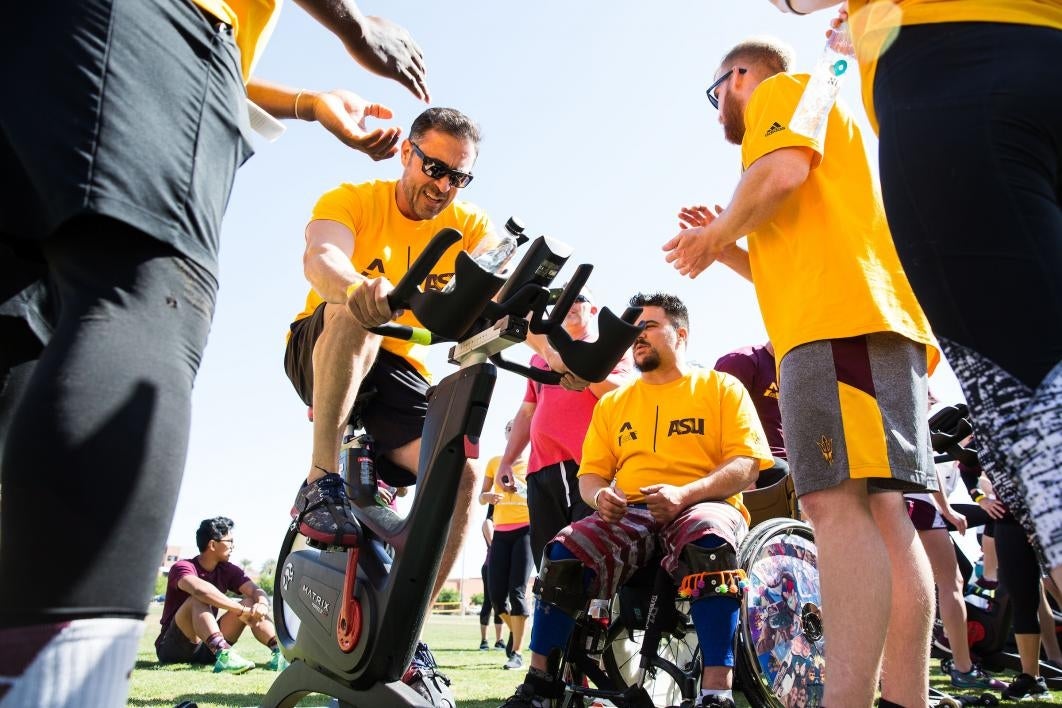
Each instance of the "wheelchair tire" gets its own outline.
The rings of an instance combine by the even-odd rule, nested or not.
[[[811,527],[801,521],[779,518],[763,522],[751,530],[738,551],[738,564],[748,575],[749,585],[742,603],[735,665],[737,682],[753,708],[781,708],[797,703],[812,708],[821,705],[825,670],[821,615],[821,599],[817,562],[817,552]]]
[[[698,697],[702,666],[698,641],[692,624],[688,618],[688,608],[680,604],[679,609],[682,620],[673,632],[663,634],[658,649],[658,657],[642,685],[656,705],[673,706],[687,704]],[[639,651],[644,633],[643,629],[628,629],[618,618],[610,626],[602,656],[605,672],[621,689],[634,685],[637,679],[640,659]]]

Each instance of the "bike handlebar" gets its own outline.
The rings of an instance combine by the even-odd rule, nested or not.
[[[640,313],[640,308],[628,308],[620,318],[605,306],[599,316],[599,338],[593,342],[575,341],[562,329],[565,317],[593,270],[590,264],[580,265],[562,292],[549,318],[544,313],[551,294],[546,287],[556,274],[556,268],[543,277],[542,269],[522,262],[514,271],[514,276],[526,282],[510,282],[484,270],[465,252],[458,253],[455,263],[455,287],[449,292],[421,291],[419,286],[450,247],[461,240],[461,234],[453,228],[444,228],[437,233],[388,295],[388,303],[392,310],[410,309],[422,324],[421,328],[390,323],[369,329],[374,333],[423,344],[466,340],[508,315],[528,318],[528,330],[537,334],[545,334],[571,372],[586,381],[599,382],[606,378],[640,332],[641,327],[634,324]],[[488,357],[499,367],[545,384],[559,384],[562,374],[508,362],[495,352]],[[505,298],[501,303],[490,300],[504,287]],[[559,256],[561,266],[568,255]]]

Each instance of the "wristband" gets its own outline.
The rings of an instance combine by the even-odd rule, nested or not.
[[[971,498],[974,503],[978,503],[987,496],[983,491],[979,489],[974,489],[970,494]]]
[[[607,489],[610,488],[606,486],[599,489],[593,494],[591,505],[595,510],[599,509],[597,501],[599,495]]]

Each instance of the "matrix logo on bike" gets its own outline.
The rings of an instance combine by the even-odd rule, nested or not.
[[[328,601],[305,583],[301,585],[301,591],[309,602],[311,608],[323,617],[329,616],[332,608],[332,603]]]

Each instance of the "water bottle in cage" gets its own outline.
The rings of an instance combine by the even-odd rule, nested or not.
[[[829,114],[836,100],[842,79],[849,70],[854,68],[855,54],[847,22],[843,22],[837,29],[832,31],[823,53],[811,74],[808,83],[796,108],[790,123],[790,131],[814,139],[820,143],[824,140]]]
[[[366,433],[345,441],[342,450],[340,468],[345,471],[345,476],[351,488],[351,494],[352,500],[362,506],[376,503],[377,491],[377,479],[373,454],[373,437]]]
[[[524,226],[516,217],[510,217],[505,224],[506,232],[501,235],[498,244],[492,248],[485,250],[478,248],[469,254],[480,267],[487,272],[501,274],[505,269],[520,245],[528,240],[523,234]],[[451,292],[456,286],[456,280],[452,278],[443,289],[443,292]]]
[[[592,599],[588,611],[588,629],[586,639],[585,649],[588,655],[598,655],[603,651],[606,637],[611,618],[608,599]]]

